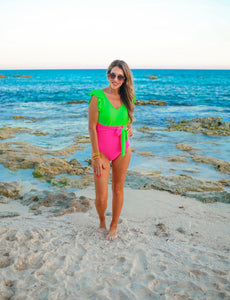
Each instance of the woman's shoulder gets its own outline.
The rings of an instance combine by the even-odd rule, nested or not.
[[[95,102],[96,104],[97,102],[98,108],[98,109],[100,112],[103,111],[104,105],[105,100],[104,102],[105,95],[102,89],[95,89],[91,91],[89,95],[91,96],[91,100],[90,98],[89,103],[90,103],[94,95],[95,96],[98,97],[94,100]]]
[[[96,89],[92,90],[89,94],[91,96],[95,95],[97,98],[101,98],[102,97],[104,92],[103,91],[102,89]]]

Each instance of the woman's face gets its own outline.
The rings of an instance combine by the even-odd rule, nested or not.
[[[111,69],[110,74],[108,74],[108,78],[110,85],[111,88],[114,89],[119,89],[122,85],[124,83],[124,79],[125,79],[123,70],[116,66]]]

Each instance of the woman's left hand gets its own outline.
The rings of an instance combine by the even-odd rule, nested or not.
[[[128,125],[127,128],[128,136],[131,137],[133,136],[132,125]]]

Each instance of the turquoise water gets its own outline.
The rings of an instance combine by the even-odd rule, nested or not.
[[[131,141],[132,147],[139,151],[147,151],[157,155],[153,157],[143,157],[135,153],[132,154],[130,169],[137,169],[160,170],[164,174],[177,174],[186,173],[186,169],[196,169],[198,172],[191,175],[196,177],[213,179],[228,178],[228,175],[217,172],[212,166],[196,163],[189,159],[189,163],[169,163],[165,157],[171,155],[180,155],[186,154],[174,147],[176,143],[185,143],[202,149],[200,155],[210,156],[229,161],[230,153],[230,137],[212,136],[182,132],[168,132],[159,130],[167,127],[168,120],[180,121],[184,119],[192,119],[205,116],[222,117],[224,121],[230,121],[230,71],[226,70],[146,70],[134,69],[133,73],[136,97],[141,100],[163,100],[167,102],[167,106],[136,106],[135,111],[134,135]],[[87,115],[88,103],[78,104],[65,104],[71,100],[88,100],[90,90],[98,88],[104,88],[108,83],[106,77],[106,70],[88,70],[19,70],[15,71],[1,70],[0,73],[10,77],[5,79],[0,79],[0,126],[25,127],[50,133],[45,136],[39,136],[23,133],[18,134],[13,138],[6,141],[25,141],[31,144],[54,150],[66,148],[72,144],[77,135],[88,135]],[[0,180],[10,180],[15,176],[22,179],[31,176],[32,171],[11,172],[1,167]],[[71,157],[75,157],[85,164],[84,160],[90,156],[90,147],[84,150],[78,151]],[[137,131],[140,126],[152,126],[157,130],[152,134],[144,134]],[[27,75],[32,75],[32,78],[13,78],[14,74]],[[23,115],[26,120],[14,120],[12,115]],[[151,74],[160,78],[154,80],[144,76],[146,74]],[[31,119],[37,121],[32,123]]]

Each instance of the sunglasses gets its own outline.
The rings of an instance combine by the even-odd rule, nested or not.
[[[108,76],[109,77],[112,79],[115,79],[117,76],[118,81],[122,81],[125,80],[125,77],[121,75],[118,75],[118,76],[114,73],[109,73]]]

